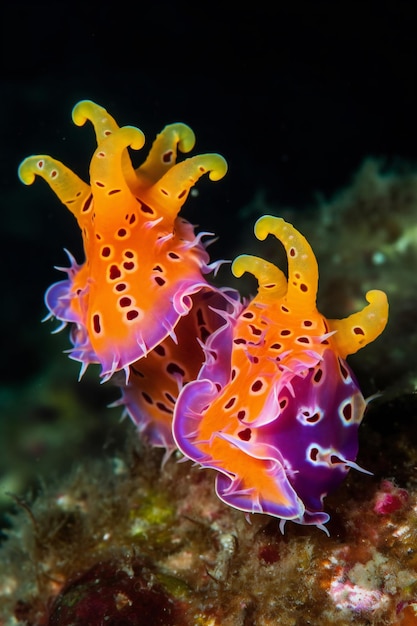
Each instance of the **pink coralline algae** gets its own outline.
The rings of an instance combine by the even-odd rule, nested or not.
[[[396,487],[390,480],[384,480],[381,484],[381,488],[376,496],[373,511],[379,515],[388,515],[402,508],[408,502],[408,492],[404,489]]]
[[[372,612],[378,609],[382,609],[388,605],[389,600],[381,591],[373,589],[367,589],[363,587],[346,580],[343,577],[332,581],[329,592],[335,604],[336,608],[357,612]]]

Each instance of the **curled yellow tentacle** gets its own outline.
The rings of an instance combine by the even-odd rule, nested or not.
[[[29,185],[33,183],[37,174],[44,179],[59,198],[76,217],[78,217],[91,194],[90,186],[83,181],[70,169],[60,162],[47,155],[34,155],[25,159],[20,165],[18,171],[19,178],[24,184]]]
[[[90,181],[93,189],[93,193],[99,192],[108,193],[109,190],[130,188],[130,183],[137,178],[131,162],[122,162],[122,157],[126,148],[130,147],[136,150],[140,149],[143,145],[144,141],[144,135],[140,130],[132,126],[125,126],[110,135],[100,143],[95,152],[90,165]]]
[[[104,108],[89,100],[82,100],[75,105],[72,111],[72,118],[74,123],[78,126],[83,126],[88,121],[92,122],[96,135],[98,145],[111,134],[117,131],[120,128],[114,119]]]
[[[292,313],[315,310],[318,285],[318,267],[316,259],[311,247],[303,235],[296,230],[292,225],[277,217],[267,215],[259,218],[255,225],[255,234],[258,239],[263,240],[271,233],[284,245],[288,260],[288,287],[286,301]]]
[[[224,177],[227,171],[227,164],[224,158],[218,154],[205,154],[192,157],[176,164],[171,168],[151,187],[147,190],[147,194],[143,196],[151,205],[154,201],[161,210],[165,210],[170,216],[176,216],[184,203],[190,190],[203,175],[208,173],[210,180],[217,181]]]
[[[104,108],[89,100],[83,100],[75,105],[72,112],[72,119],[77,126],[83,126],[87,121],[91,122],[94,128],[98,147],[102,147],[103,144],[111,135],[119,133],[120,129],[117,123],[114,119]],[[137,178],[132,166],[130,157],[126,147],[129,145],[135,149],[139,149],[143,147],[145,140],[144,134],[138,129],[136,129],[136,135],[135,144],[127,144],[121,152],[121,167],[127,184],[130,188],[134,188],[137,183]]]
[[[237,257],[234,261],[231,268],[233,275],[239,278],[246,272],[253,274],[258,281],[258,288],[259,300],[266,301],[270,299],[274,300],[282,298],[286,294],[287,288],[287,280],[285,275],[281,270],[271,263],[259,257],[244,254]]]
[[[140,185],[149,186],[155,183],[170,169],[176,164],[177,152],[187,153],[194,147],[195,141],[195,135],[191,128],[185,124],[181,123],[175,123],[166,126],[157,136],[145,161],[136,171]]]
[[[383,291],[377,290],[372,290],[367,292],[366,299],[369,304],[360,311],[352,314],[346,318],[341,320],[329,320],[329,331],[336,331],[331,340],[337,347],[338,352],[342,358],[354,353],[376,339],[382,332],[387,324],[389,307],[387,297]]]

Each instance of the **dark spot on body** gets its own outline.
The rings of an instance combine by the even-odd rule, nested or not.
[[[100,334],[101,332],[100,314],[94,314],[93,317],[93,325],[94,331],[96,334]]]
[[[184,369],[174,362],[170,362],[166,367],[166,371],[171,375],[179,374],[180,375],[184,377],[185,373]]]
[[[258,379],[251,385],[251,389],[253,392],[257,392],[261,390],[263,386],[263,381],[259,379]]]
[[[164,357],[166,353],[165,349],[162,345],[158,345],[154,347],[154,352],[160,356]]]
[[[232,408],[236,401],[236,397],[232,397],[224,406],[225,411],[226,410]]]
[[[115,280],[121,277],[121,272],[117,265],[114,265],[114,264],[110,266],[109,270],[109,274],[110,280]]]
[[[251,438],[251,429],[249,428],[247,428],[243,430],[238,432],[238,436],[241,440],[245,441],[249,441]]]

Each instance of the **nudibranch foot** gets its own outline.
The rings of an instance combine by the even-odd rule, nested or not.
[[[209,337],[205,347],[206,359],[195,381],[191,382],[180,392],[174,413],[173,434],[178,447],[186,456],[201,465],[218,471],[216,486],[219,497],[228,504],[249,513],[260,512],[302,524],[312,524],[324,530],[329,517],[323,510],[324,497],[341,482],[352,467],[357,469],[358,429],[367,404],[344,357],[376,338],[386,324],[388,308],[385,293],[372,291],[367,294],[369,306],[345,320],[327,320],[315,309],[318,278],[317,262],[307,241],[292,225],[279,218],[264,215],[256,224],[255,233],[261,240],[272,234],[283,243],[288,259],[288,278],[275,266],[261,258],[243,255],[235,260],[231,268],[237,277],[249,270],[259,281],[258,293],[242,310],[238,317],[230,317],[227,322]]]

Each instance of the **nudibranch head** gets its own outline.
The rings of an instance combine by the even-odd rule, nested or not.
[[[128,149],[138,150],[144,145],[144,135],[139,129],[129,126],[119,127],[113,118],[101,107],[90,101],[81,101],[73,109],[73,121],[80,126],[88,120],[93,124],[98,144],[90,163],[90,184],[85,183],[65,165],[46,155],[31,156],[23,161],[18,174],[25,184],[31,184],[37,175],[44,179],[76,218],[82,233],[86,261],[80,266],[71,258],[67,279],[51,286],[45,297],[50,313],[65,323],[73,321],[71,356],[86,365],[91,362],[101,363],[103,377],[107,377],[117,370],[125,368],[145,355],[167,337],[172,336],[179,320],[192,307],[192,296],[208,284],[204,276],[212,269],[202,238],[206,233],[195,235],[193,226],[177,215],[191,190],[200,177],[207,173],[211,180],[220,180],[227,170],[226,161],[218,154],[198,155],[177,163],[177,152],[189,152],[194,144],[194,134],[187,125],[179,123],[169,125],[158,135],[145,162],[135,170],[131,162]]]
[[[290,224],[279,218],[264,216],[256,222],[255,233],[260,240],[272,233],[284,246],[288,260],[288,278],[275,266],[261,258],[245,255],[238,257],[231,268],[237,277],[248,271],[255,275],[259,283],[258,293],[239,315],[209,337],[206,347],[207,358],[196,379],[181,391],[174,414],[173,431],[177,445],[186,456],[204,466],[218,470],[216,489],[220,498],[234,507],[248,512],[268,513],[285,520],[322,527],[329,517],[323,510],[323,498],[343,479],[350,467],[356,467],[357,431],[365,409],[365,402],[352,372],[344,359],[377,337],[385,326],[388,314],[387,298],[383,292],[373,291],[367,294],[369,306],[343,320],[328,320],[316,310],[318,275],[316,258],[306,239]]]

